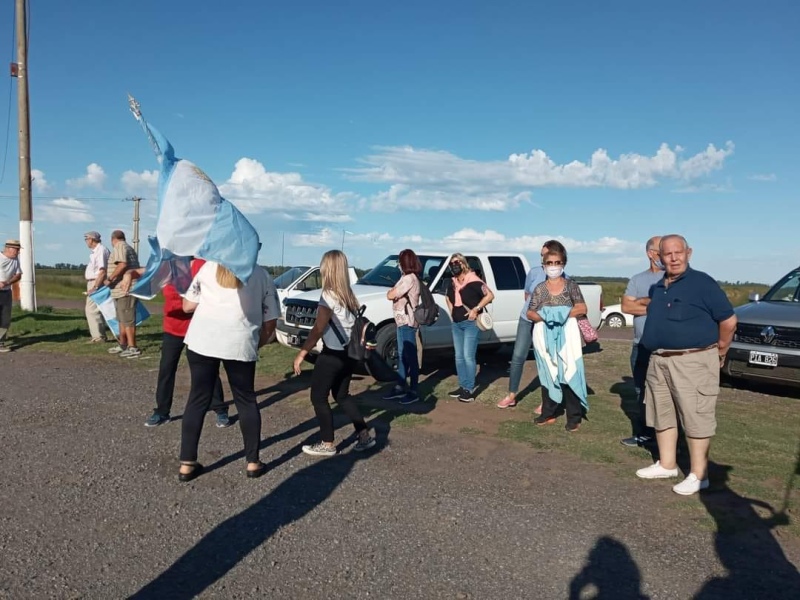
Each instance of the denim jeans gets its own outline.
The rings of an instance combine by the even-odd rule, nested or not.
[[[475,321],[466,320],[452,323],[452,331],[455,354],[455,361],[457,374],[460,387],[471,392],[475,390],[475,381],[477,368],[476,357],[478,338],[480,332]]]
[[[514,346],[510,365],[509,384],[508,391],[515,394],[519,391],[519,387],[523,368],[532,344],[532,333],[533,323],[524,319],[520,318],[518,324]]]
[[[397,326],[396,334],[398,354],[398,376],[400,381],[400,385],[405,389],[416,392],[418,387],[419,369],[416,341],[416,337],[417,329],[406,325]],[[410,385],[407,386],[407,378],[410,379]]]
[[[649,363],[651,352],[639,343],[633,344],[630,357],[631,370],[633,377],[637,400],[637,404],[639,411],[639,417],[634,425],[634,435],[654,437],[655,433],[653,429],[647,426],[646,421],[646,414],[644,402],[645,384],[647,371]]]

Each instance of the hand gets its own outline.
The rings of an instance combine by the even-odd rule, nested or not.
[[[722,369],[723,368],[725,363],[727,351],[719,354],[720,364],[720,369]]]
[[[467,313],[468,320],[472,321],[476,320],[478,313],[477,308],[474,308],[469,310],[468,315]]]
[[[300,351],[296,356],[293,363],[293,368],[294,374],[299,376],[301,373],[301,366],[304,360],[305,355],[303,351]]]
[[[121,283],[120,285],[120,289],[126,294],[128,293],[131,287],[132,281],[131,279],[124,278]]]
[[[0,289],[4,289],[6,286],[6,282],[0,282]]]

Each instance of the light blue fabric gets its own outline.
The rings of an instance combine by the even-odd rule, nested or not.
[[[116,315],[116,311],[110,288],[104,286],[88,296],[94,301],[104,318],[109,328],[117,339],[119,339],[119,324]],[[151,315],[142,302],[137,302],[135,315],[137,327]]]
[[[169,141],[157,130],[145,121],[140,112],[134,112],[153,147],[160,166],[158,193],[158,215],[155,240],[151,242],[153,254],[142,277],[132,289],[131,294],[141,297],[152,297],[155,285],[174,284],[179,290],[184,282],[169,279],[184,272],[183,265],[163,265],[177,260],[187,265],[190,257],[198,257],[221,264],[231,270],[241,282],[246,283],[256,266],[260,245],[258,233],[244,215],[232,204],[221,197],[215,184],[202,170],[189,161],[177,158]]]
[[[560,404],[563,396],[561,386],[568,385],[579,398],[584,408],[588,410],[587,390],[583,358],[581,353],[577,351],[576,356],[569,357],[565,360],[563,350],[567,342],[565,325],[569,318],[570,306],[548,306],[540,309],[538,313],[543,319],[546,355],[541,354],[534,343],[534,348],[539,376],[541,385],[547,389],[553,401]],[[557,378],[553,378],[549,370],[543,366],[550,363],[553,358],[557,367]],[[575,371],[568,378],[567,371]],[[574,369],[569,368],[574,365]]]
[[[136,283],[129,295],[144,299],[153,299],[165,285],[171,284],[175,287],[179,294],[183,294],[188,288],[193,278],[191,272],[191,259],[187,257],[177,257],[168,251],[162,251],[159,247],[157,238],[150,236],[148,240],[151,247],[151,254],[143,275]]]

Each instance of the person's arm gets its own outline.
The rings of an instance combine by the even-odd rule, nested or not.
[[[491,289],[484,285],[483,287],[484,295],[481,300],[476,306],[469,310],[468,315],[467,314],[469,320],[475,320],[482,309],[494,300],[494,295]]]
[[[735,314],[720,322],[719,323],[719,331],[718,350],[720,358],[720,368],[724,365],[726,355],[728,351],[731,342],[735,333],[738,321]]]
[[[132,286],[133,280],[141,277],[145,270],[144,268],[128,269],[123,276],[120,285],[120,289],[127,294]]]
[[[262,347],[267,344],[267,343],[275,331],[277,323],[277,318],[272,320],[263,322],[260,332],[259,337],[258,348]]]
[[[191,301],[185,298],[182,298],[182,307],[183,311],[190,314],[194,312],[199,304],[199,303]]]
[[[22,273],[19,269],[18,272],[9,279],[3,283],[3,287],[9,287],[20,280],[22,275]]]
[[[199,279],[200,277],[200,272],[197,274],[182,297],[182,308],[184,312],[190,314],[194,312],[199,304],[201,297],[201,293],[202,287]]]
[[[395,286],[390,289],[387,293],[387,299],[393,301],[407,294],[410,290],[413,284],[411,280],[405,276],[402,276]]]
[[[278,317],[281,316],[277,290],[271,277],[268,274],[262,300],[262,325],[260,331],[258,346],[259,348],[267,344],[275,331]]]
[[[543,293],[539,290],[539,286],[537,286],[532,294],[526,315],[529,320],[535,323],[544,321],[541,315],[539,315],[538,311],[542,306]]]
[[[623,296],[621,306],[622,313],[630,314],[634,316],[645,316],[647,313],[647,308],[650,302],[650,298],[646,297],[639,298],[631,296]]]
[[[117,256],[118,260],[114,261],[115,256],[117,253],[115,248],[115,251],[111,258],[115,265],[115,267],[112,273],[105,282],[106,285],[113,285],[121,279],[128,267],[128,263],[124,259],[124,255],[118,257]]]
[[[293,365],[293,370],[296,375],[300,375],[302,362],[308,354],[316,345],[323,334],[330,321],[332,314],[332,310],[328,307],[321,304],[318,307],[315,323],[310,332],[308,337],[300,350],[296,356]]]
[[[566,284],[568,287],[570,298],[573,304],[573,306],[568,315],[568,317],[581,317],[587,315],[588,309],[578,283],[568,279]]]

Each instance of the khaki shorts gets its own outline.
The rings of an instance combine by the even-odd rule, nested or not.
[[[123,297],[114,299],[114,303],[115,307],[117,320],[121,326],[127,326],[125,327],[135,326],[136,298],[131,296],[125,296]]]
[[[716,419],[715,412],[719,386],[720,371],[718,350],[714,347],[707,350],[676,356],[664,357],[654,353],[651,356],[646,378],[645,394],[646,416],[647,424],[658,431],[678,427],[678,416],[687,436],[693,438],[706,438],[714,436],[716,429]]]

